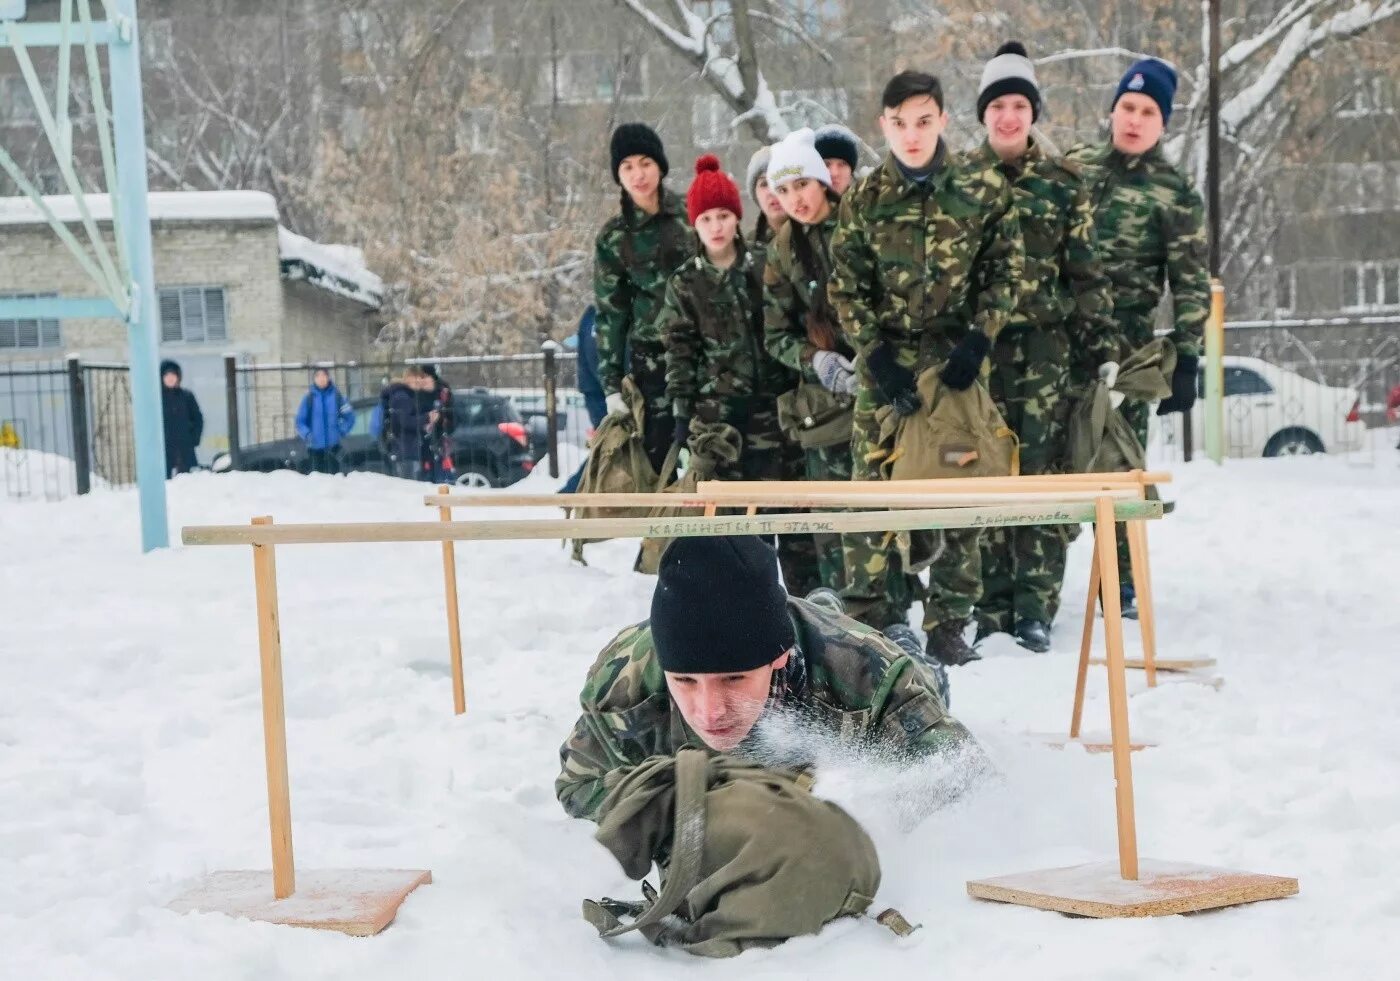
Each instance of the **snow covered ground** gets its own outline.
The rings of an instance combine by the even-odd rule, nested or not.
[[[582,896],[637,894],[583,824],[566,818],[552,796],[558,746],[575,718],[578,684],[597,650],[620,626],[645,615],[652,581],[630,573],[631,544],[592,546],[589,568],[575,567],[556,543],[482,543],[459,548],[469,713],[453,717],[436,545],[287,547],[278,551],[295,843],[298,867],[430,867],[436,882],[412,894],[391,929],[371,940],[167,911],[164,905],[205,870],[269,867],[251,565],[247,548],[179,548],[141,557],[134,491],[105,491],[61,503],[0,503],[0,976],[17,979],[616,978],[698,975],[988,978],[1375,977],[1391,975],[1394,926],[1400,919],[1400,634],[1395,569],[1400,480],[1395,457],[1381,454],[1370,468],[1322,458],[1195,464],[1178,469],[1178,512],[1152,529],[1162,654],[1216,656],[1225,687],[1130,682],[1133,731],[1162,745],[1133,757],[1142,855],[1299,876],[1300,897],[1195,916],[1101,922],[975,901],[964,895],[966,879],[1109,858],[1116,854],[1110,758],[1038,747],[1022,734],[1067,726],[1089,539],[1076,543],[1053,654],[1036,658],[994,640],[986,661],[954,672],[954,711],[992,750],[1005,778],[905,834],[895,827],[885,777],[831,772],[826,787],[871,826],[885,865],[880,905],[895,905],[924,929],[902,942],[871,922],[848,922],[735,963],[708,963],[629,941],[607,946],[578,915]],[[362,473],[346,478],[194,474],[170,483],[171,525],[242,522],[264,512],[280,520],[423,520],[419,487]],[[1108,725],[1103,670],[1092,671],[1087,717],[1091,729]],[[541,474],[516,489],[549,487]]]

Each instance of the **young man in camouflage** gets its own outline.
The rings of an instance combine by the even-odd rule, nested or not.
[[[829,242],[835,224],[839,199],[831,187],[830,173],[815,146],[815,134],[808,128],[793,133],[771,149],[767,182],[788,215],[770,245],[764,272],[765,345],[772,356],[799,375],[804,384],[825,388],[840,402],[851,403],[854,390],[854,375],[850,360],[854,352],[841,333],[836,315],[827,299],[826,290],[830,272]],[[851,475],[849,446],[844,444],[803,449],[805,469],[798,479],[819,480],[849,480]],[[845,584],[840,535],[813,535],[821,584],[837,591]]]
[[[624,376],[630,375],[646,402],[645,448],[654,468],[660,469],[671,443],[674,425],[665,391],[664,347],[656,326],[668,277],[693,251],[694,241],[681,199],[662,186],[668,166],[661,140],[653,130],[639,122],[620,125],[611,137],[611,163],[614,180],[622,186],[620,213],[605,223],[595,242],[594,280],[599,374],[610,413],[626,411],[620,389]]]
[[[961,753],[960,786],[985,771],[985,758],[968,732],[947,713],[935,676],[914,657],[876,632],[825,607],[786,596],[774,573],[774,551],[756,537],[678,538],[664,554],[648,621],[624,629],[600,654],[589,671],[580,699],[583,711],[561,751],[561,770],[555,792],[569,815],[596,821],[608,790],[648,757],[671,755],[688,746],[790,768],[811,767],[811,738],[788,738],[776,747],[763,741],[764,720],[779,717],[893,757],[905,755],[912,761],[940,753]]]
[[[718,158],[706,154],[696,162],[696,176],[686,196],[687,214],[700,240],[697,254],[682,264],[669,278],[658,328],[665,345],[667,393],[675,422],[674,441],[684,444],[691,434],[692,419],[706,425],[721,423],[734,427],[742,437],[741,457],[731,465],[722,465],[714,475],[719,479],[770,480],[781,479],[783,438],[777,419],[776,397],[793,385],[792,373],[771,358],[762,345],[762,288],[758,268],[738,230],[742,209],[738,188],[719,168]]]
[[[1078,167],[1049,154],[1030,134],[1043,104],[1033,66],[1019,42],[1007,42],[984,68],[977,103],[978,120],[986,127],[986,142],[965,158],[969,167],[996,170],[1011,182],[1025,251],[1023,279],[1015,312],[992,346],[989,390],[1001,414],[1020,440],[1020,473],[1041,475],[1063,469],[1071,387],[1091,381],[1101,363],[1118,360],[1119,349],[1108,282],[1096,253],[1092,206]],[[1049,626],[1057,609],[1068,539],[1061,526],[1027,526],[985,530],[982,540],[982,595],[976,610],[979,639],[995,632],[1014,632],[1018,645],[1039,653],[1050,649]]]
[[[1120,80],[1111,110],[1111,139],[1107,144],[1075,147],[1067,156],[1082,167],[1094,206],[1099,255],[1112,285],[1113,315],[1125,345],[1124,354],[1152,339],[1156,312],[1165,286],[1170,286],[1173,306],[1171,337],[1179,354],[1170,397],[1159,403],[1157,415],[1189,411],[1196,400],[1197,368],[1210,301],[1207,242],[1202,199],[1185,174],[1166,159],[1160,141],[1170,117],[1177,79],[1174,69],[1150,57],[1134,63]],[[1119,528],[1119,562],[1125,615],[1135,616],[1135,599],[1123,530]],[[1129,401],[1120,408],[1146,446],[1150,405]]]
[[[854,479],[881,480],[876,409],[885,404],[904,416],[921,408],[915,381],[920,370],[942,363],[941,383],[956,391],[975,385],[993,341],[1014,312],[1022,275],[1022,245],[1009,182],[997,170],[975,170],[949,158],[941,135],[948,122],[940,82],[931,75],[906,70],[886,85],[880,125],[892,153],[843,199],[831,249],[833,264],[829,293],[847,337],[856,347],[858,387],[852,443]],[[961,635],[982,589],[978,530],[944,531],[941,549],[934,558],[923,612],[928,654],[947,664],[961,664],[978,657]],[[859,620],[882,626],[906,614],[885,604],[887,576],[903,574],[878,535],[846,536],[846,601]]]

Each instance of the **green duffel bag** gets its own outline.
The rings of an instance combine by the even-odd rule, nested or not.
[[[889,406],[882,406],[875,412],[880,434],[879,445],[885,452],[879,469],[886,480],[1011,476],[1019,474],[1019,442],[996,408],[985,386],[976,382],[964,391],[956,391],[940,383],[937,365],[920,373],[917,383],[922,407],[912,415],[901,417]]]
[[[690,454],[687,470],[681,478],[662,489],[667,493],[691,494],[696,492],[700,481],[713,479],[720,466],[736,464],[742,452],[742,436],[734,426],[720,422],[706,423],[695,418],[692,422],[687,444]],[[662,554],[673,539],[667,538],[643,538],[633,571],[649,575],[657,574]],[[647,512],[648,517],[660,518],[694,514],[694,510],[683,512],[678,509],[658,508]],[[678,450],[673,446],[672,453]]]
[[[645,885],[643,901],[584,900],[584,916],[608,939],[636,930],[658,945],[679,947],[699,956],[728,957],[752,947],[773,947],[792,937],[818,933],[826,923],[842,916],[864,916],[880,884],[881,874],[875,846],[857,822],[834,804],[811,795],[806,777],[688,748],[673,756],[655,756],[625,774],[605,799],[596,838],[618,859],[629,878],[644,879],[655,861],[664,868],[660,893]]]
[[[852,396],[836,395],[818,384],[803,382],[794,389],[778,397],[777,404],[780,427],[789,438],[797,442],[805,449],[817,449],[840,444],[850,444],[855,403]]]
[[[1174,345],[1166,338],[1157,338],[1137,349],[1121,363],[1115,383],[1111,387],[1103,380],[1097,381],[1075,399],[1069,418],[1066,449],[1067,463],[1073,473],[1125,472],[1146,468],[1145,449],[1125,417],[1112,405],[1112,393],[1119,393],[1129,400],[1148,402],[1159,400],[1171,394],[1171,377],[1176,365],[1177,355]]]

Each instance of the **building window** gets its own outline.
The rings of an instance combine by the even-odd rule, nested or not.
[[[159,289],[159,303],[161,326],[161,342],[166,343],[199,343],[227,340],[227,328],[225,291],[223,287],[191,286]]]
[[[498,115],[494,109],[486,108],[475,108],[463,112],[460,117],[458,135],[459,147],[473,154],[495,154],[498,149]]]
[[[1275,276],[1274,311],[1276,316],[1290,314],[1296,310],[1296,270],[1292,267],[1276,269]]]
[[[618,98],[642,98],[646,93],[644,57],[633,53],[612,54],[595,53],[574,53],[563,55],[554,63],[557,70],[558,97],[560,101],[581,103],[598,102],[611,102]],[[550,102],[555,78],[547,60],[541,67],[540,82],[537,90],[540,102]]]
[[[1382,75],[1377,75],[1357,81],[1338,109],[1338,116],[1352,118],[1393,114],[1395,110],[1394,88],[1390,78]]]
[[[0,319],[0,350],[19,350],[61,347],[60,320],[50,318],[28,319]],[[48,299],[57,297],[57,293],[0,293],[0,299]]]
[[[732,124],[735,114],[726,102],[718,95],[704,95],[695,99],[692,105],[692,119],[693,141],[696,146],[702,148],[725,146],[733,142],[735,134]]]
[[[1342,268],[1342,309],[1347,312],[1372,312],[1386,310],[1400,309],[1400,259],[1384,262],[1356,262]]]
[[[142,68],[170,67],[174,64],[173,47],[173,28],[169,18],[142,20],[140,24]]]
[[[784,90],[777,93],[781,113],[792,128],[809,127],[815,129],[831,123],[844,123],[848,116],[848,99],[845,89],[811,89]]]
[[[0,122],[12,125],[33,123],[37,121],[37,109],[24,77],[17,75],[0,78]]]

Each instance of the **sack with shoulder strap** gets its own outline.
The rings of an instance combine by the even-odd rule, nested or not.
[[[986,388],[978,382],[959,392],[940,383],[937,365],[920,373],[917,383],[922,408],[910,416],[901,417],[888,405],[876,410],[880,449],[885,451],[879,470],[886,480],[962,477],[1014,476],[1019,474],[1019,441],[996,408]]]
[[[852,396],[834,394],[818,384],[803,381],[794,389],[777,397],[778,423],[785,434],[806,449],[817,449],[850,442],[854,415]]]
[[[663,885],[659,893],[644,884],[644,901],[584,900],[583,914],[608,940],[636,929],[656,945],[681,947],[691,954],[714,957],[734,956],[751,947],[771,947],[793,937],[818,933],[826,923],[842,916],[864,916],[881,882],[880,866],[874,845],[857,822],[834,804],[810,795],[807,777],[689,748],[673,756],[654,756],[624,775],[605,798],[597,837],[633,879],[644,879],[655,862],[663,868]]]
[[[1070,413],[1067,440],[1067,461],[1072,473],[1123,472],[1145,468],[1145,449],[1125,417],[1112,404],[1111,393],[1117,392],[1134,401],[1154,401],[1171,395],[1171,378],[1178,358],[1174,346],[1167,338],[1158,338],[1137,349],[1121,363],[1116,381],[1111,388],[1101,379],[1076,399]]]
[[[651,493],[663,491],[674,477],[680,447],[673,447],[663,464],[662,474],[658,475],[649,461],[644,445],[645,399],[629,376],[622,380],[621,393],[627,408],[627,413],[607,415],[599,425],[590,441],[589,452],[577,488],[579,493]],[[652,510],[644,507],[626,509],[580,507],[569,509],[571,516],[589,518],[612,517],[652,517]],[[606,539],[573,539],[573,558],[583,563],[583,545]]]
[[[742,436],[734,426],[721,422],[707,423],[693,418],[687,446],[691,455],[685,475],[661,489],[668,493],[696,493],[699,481],[711,480],[722,466],[735,464],[739,459],[742,451]],[[657,575],[663,553],[673,539],[667,538],[644,538],[633,570],[646,575]],[[656,508],[647,512],[647,516],[657,518],[681,516],[680,509]],[[678,452],[679,447],[673,445],[672,454]],[[668,462],[673,458],[668,454]]]

